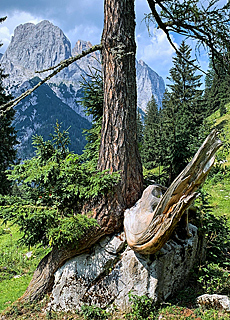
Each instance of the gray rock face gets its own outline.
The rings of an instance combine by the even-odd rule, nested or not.
[[[55,65],[61,61],[70,57],[71,55],[71,46],[70,42],[61,30],[48,21],[44,20],[36,25],[29,23],[19,25],[15,30],[11,42],[4,55],[2,62],[10,60],[12,64],[21,66],[32,71],[45,69]]]
[[[124,233],[111,237],[107,237],[93,247],[91,253],[83,254],[76,257],[66,262],[55,274],[55,282],[52,293],[49,308],[55,310],[61,310],[66,311],[80,309],[81,305],[86,304],[104,307],[114,304],[120,309],[124,310],[128,309],[130,304],[128,294],[131,290],[133,294],[140,296],[146,295],[155,300],[162,301],[184,285],[189,272],[193,266],[196,258],[196,251],[198,242],[197,227],[190,225],[191,238],[187,240],[185,244],[181,245],[171,240],[155,255],[145,256],[137,254],[129,248],[126,244]]]
[[[61,29],[46,20],[35,25],[29,22],[23,25],[19,25],[15,30],[10,44],[6,51],[2,57],[0,63],[9,75],[4,84],[13,95],[17,96],[19,93],[19,87],[26,81],[33,78],[36,74],[34,72],[52,67],[57,64],[62,60],[66,59],[92,47],[89,41],[78,40],[72,51],[70,42]],[[82,75],[85,77],[92,70],[101,68],[100,61],[100,56],[98,51],[74,63],[51,79],[48,83],[57,96],[61,99],[63,103],[67,104],[80,115],[85,115],[81,106],[76,104],[76,100],[79,96],[80,86],[79,82],[82,81]],[[165,88],[163,79],[143,62],[143,61],[136,62],[137,76],[138,107],[145,111],[147,103],[153,95],[160,106]],[[43,73],[38,76],[43,79],[48,73]]]
[[[163,97],[165,90],[165,85],[163,79],[154,71],[144,62],[145,61],[140,60],[136,63],[137,85],[137,101],[138,107],[142,109],[145,113],[147,105],[153,95],[159,107],[161,105]]]
[[[226,310],[224,311],[230,312],[230,299],[225,295],[211,294],[213,295],[206,294],[199,296],[197,299],[197,303],[202,307],[212,308]]]
[[[69,58],[93,46],[89,41],[78,40],[72,51],[70,42],[60,28],[46,20],[35,25],[31,23],[27,23],[16,28],[10,44],[3,56],[0,59],[0,63],[5,73],[10,75],[4,81],[4,87],[7,88],[7,93],[11,93],[15,97],[19,96],[27,88],[28,81],[38,76],[41,80],[51,72],[39,73],[34,72],[43,70],[58,64],[62,60]],[[95,52],[72,64],[60,72],[47,83],[50,88],[61,103],[69,107],[79,115],[83,117],[87,118],[81,104],[76,102],[81,100],[83,94],[79,83],[83,80],[82,76],[87,79],[88,75],[96,69],[101,70],[100,56],[99,52]],[[145,111],[146,105],[153,94],[160,105],[164,89],[163,80],[143,62],[137,62],[137,76],[138,106]],[[33,105],[39,112],[40,108],[33,96],[29,96],[26,102],[23,100],[19,107],[16,108],[17,113],[15,122],[14,124],[19,132],[21,144],[27,143],[28,137],[37,133],[36,130],[28,130],[24,127],[24,111],[29,105]],[[41,94],[41,90],[37,98],[48,110],[51,103],[50,97]],[[31,120],[35,122],[35,126],[41,126],[36,116]],[[76,138],[82,140],[82,135]],[[67,113],[63,107],[63,114]],[[22,132],[21,128],[25,133],[25,137]],[[31,127],[34,123],[30,123]],[[40,131],[39,134],[44,134]],[[67,125],[66,129],[70,126]]]

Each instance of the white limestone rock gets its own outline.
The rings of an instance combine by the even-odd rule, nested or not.
[[[224,310],[228,312],[230,312],[230,299],[225,295],[211,294],[213,295],[205,294],[198,297],[197,300],[198,305],[202,307],[212,308]]]
[[[165,86],[163,78],[160,76],[147,65],[143,60],[138,60],[140,61],[136,61],[137,86],[137,104],[139,108],[146,112],[147,103],[151,100],[151,99],[153,95],[155,99],[158,106],[161,106],[163,97],[165,90]]]
[[[193,236],[182,245],[171,240],[155,255],[144,256],[134,252],[126,245],[124,233],[116,236],[104,238],[101,242],[95,245],[90,253],[80,255],[66,262],[55,274],[55,281],[51,297],[49,308],[54,310],[65,311],[79,309],[83,304],[96,305],[101,307],[105,307],[114,304],[121,310],[125,310],[129,308],[130,304],[128,295],[130,291],[134,294],[139,296],[146,295],[155,300],[162,301],[179,289],[185,284],[188,274],[195,262],[198,242],[197,229],[195,226],[189,225],[190,232]]]

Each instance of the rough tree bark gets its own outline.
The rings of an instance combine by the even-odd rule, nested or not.
[[[103,198],[96,203],[92,203],[88,207],[93,213],[93,217],[97,219],[100,227],[91,229],[89,234],[85,235],[84,239],[78,243],[78,247],[72,250],[64,248],[60,248],[54,247],[50,253],[42,259],[38,266],[28,287],[25,293],[20,299],[23,300],[33,300],[38,299],[52,288],[54,278],[54,274],[59,267],[63,265],[65,261],[85,251],[93,245],[102,236],[119,230],[123,224],[123,217],[125,209],[132,206],[138,200],[143,190],[143,179],[141,163],[137,145],[136,120],[136,80],[135,57],[136,50],[135,37],[135,23],[134,0],[104,0],[104,28],[102,36],[102,56],[104,80],[104,106],[100,152],[98,166],[99,170],[109,169],[112,172],[119,171],[121,176],[121,181],[115,188],[112,195]]]
[[[136,54],[135,33],[135,23],[134,0],[105,0],[104,13],[104,28],[102,36],[102,54],[103,68],[104,90],[104,107],[101,136],[101,143],[99,155],[98,170],[104,170],[108,169],[112,172],[120,172],[121,177],[121,181],[114,191],[112,195],[102,199],[101,203],[94,207],[95,212],[94,216],[99,221],[104,221],[101,224],[109,233],[119,229],[123,222],[123,214],[125,209],[132,206],[139,198],[143,190],[143,180],[142,167],[137,145],[136,110],[137,103],[135,58]]]

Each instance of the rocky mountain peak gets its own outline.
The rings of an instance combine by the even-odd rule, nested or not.
[[[74,56],[78,54],[82,53],[82,51],[89,50],[87,49],[92,48],[92,46],[91,42],[82,40],[78,40],[75,45],[72,51],[72,55]]]
[[[140,59],[138,62],[139,65],[144,66],[146,65],[144,61]]]
[[[55,65],[62,60],[71,57],[71,46],[70,42],[59,27],[53,25],[50,21],[44,20],[37,24],[29,23],[19,25],[15,30],[10,44],[3,57],[2,62],[9,61],[15,66],[19,65],[29,70],[41,70]]]
[[[96,51],[73,63],[68,67],[63,70],[36,91],[16,107],[15,125],[20,143],[21,159],[31,156],[31,139],[32,135],[37,134],[42,135],[47,134],[47,128],[53,123],[53,119],[57,119],[61,122],[66,123],[66,129],[70,126],[73,128],[73,140],[79,145],[74,150],[78,152],[83,147],[84,141],[80,128],[83,128],[83,124],[88,122],[84,117],[86,117],[83,107],[79,102],[82,98],[83,94],[81,86],[82,75],[86,80],[93,71],[101,69],[100,57],[100,53]],[[70,42],[60,28],[55,26],[46,19],[37,24],[29,23],[18,26],[15,30],[11,42],[3,56],[0,55],[0,63],[5,73],[10,75],[4,79],[4,88],[15,97],[19,96],[20,94],[34,85],[34,81],[39,81],[35,72],[37,70],[42,70],[56,65],[61,61],[89,49],[93,45],[88,41],[78,40],[71,54],[71,46]],[[165,88],[163,79],[141,60],[136,62],[138,107],[144,111],[153,94],[160,106]],[[40,73],[39,78],[45,77],[47,73]]]
[[[137,89],[138,95],[137,99],[138,107],[142,109],[145,113],[147,105],[147,102],[151,100],[151,99],[153,95],[159,107],[161,105],[163,97],[165,90],[165,86],[164,81],[161,76],[160,76],[147,65],[143,60],[140,60],[136,62],[137,84]]]

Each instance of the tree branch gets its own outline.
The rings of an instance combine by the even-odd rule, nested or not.
[[[15,99],[10,101],[2,106],[0,106],[1,114],[2,114],[8,111],[18,104],[19,102],[29,95],[44,83],[51,79],[53,77],[62,70],[67,67],[74,62],[82,58],[91,53],[102,49],[102,45],[98,44],[87,50],[82,52],[82,53],[68,59],[62,61],[57,65],[48,69],[42,70],[43,71],[38,71],[35,73],[47,72],[45,71],[56,70],[42,80],[36,85],[31,89],[28,90]]]
[[[174,32],[197,41],[197,48],[201,45],[208,49],[215,69],[215,59],[223,63],[227,71],[230,73],[229,62],[226,58],[227,54],[230,50],[229,38],[230,10],[229,4],[222,7],[216,5],[220,0],[211,0],[206,7],[202,4],[202,1],[192,0],[185,0],[182,2],[178,0],[174,1],[166,0],[147,0],[154,19],[158,25],[158,28],[162,29],[166,35],[170,43],[178,54],[177,50],[170,37],[170,32]],[[157,11],[156,6],[159,6],[160,12]],[[203,72],[199,67],[198,69]]]
[[[160,250],[168,240],[185,211],[196,197],[196,192],[199,187],[205,180],[210,170],[214,163],[215,158],[215,154],[222,144],[218,137],[218,132],[213,130],[199,149],[191,161],[172,183],[163,196],[158,198],[160,188],[156,186],[150,186],[145,190],[141,199],[132,208],[125,210],[124,227],[128,245],[135,251],[144,254],[153,254]]]
[[[152,0],[147,0],[148,3],[154,17],[158,25],[158,28],[162,30],[165,33],[168,40],[171,45],[177,54],[188,63],[194,67],[198,70],[205,74],[207,74],[207,73],[196,65],[195,65],[190,61],[183,57],[180,52],[175,45],[172,40],[170,36],[169,31],[167,28],[167,26],[162,20],[155,7],[155,2]]]

